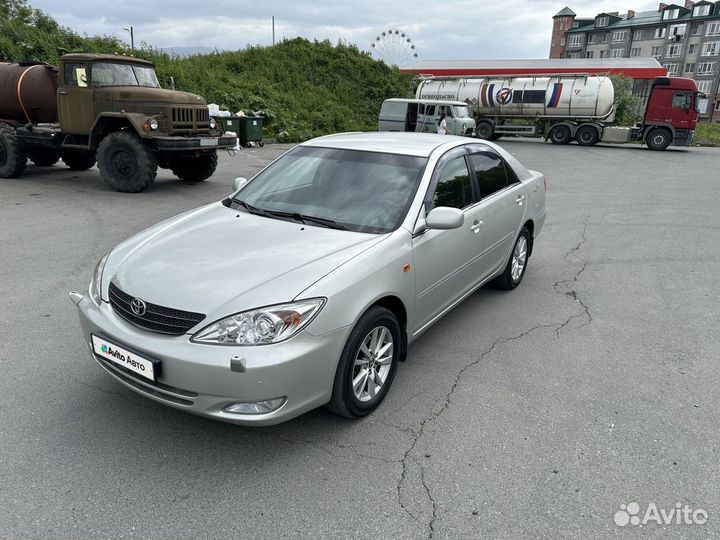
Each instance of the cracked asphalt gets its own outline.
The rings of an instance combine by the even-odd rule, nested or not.
[[[96,261],[119,241],[153,223],[228,194],[233,176],[249,176],[288,147],[277,145],[243,150],[235,159],[223,155],[216,176],[199,185],[182,184],[163,170],[152,188],[137,196],[112,192],[103,185],[96,170],[75,174],[59,165],[46,170],[29,166],[24,178],[0,181],[0,328],[0,538],[277,538],[710,538],[720,536],[719,442],[720,260],[717,207],[720,149],[696,148],[652,152],[638,147],[561,147],[530,140],[501,140],[527,167],[543,171],[548,178],[548,223],[536,243],[523,284],[513,292],[482,288],[440,321],[411,347],[386,401],[376,413],[361,421],[349,421],[319,409],[286,424],[265,428],[245,428],[198,418],[151,402],[115,383],[89,358],[67,290],[85,290]],[[612,515],[630,501],[671,510],[678,503],[710,513],[707,524],[616,526]]]

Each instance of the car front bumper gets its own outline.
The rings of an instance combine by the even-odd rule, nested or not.
[[[271,425],[285,421],[324,404],[330,400],[337,365],[351,327],[345,327],[321,336],[315,336],[303,331],[285,342],[262,346],[223,346],[192,343],[189,335],[169,336],[143,330],[118,317],[106,301],[99,307],[86,295],[71,292],[71,297],[77,305],[83,337],[94,360],[121,384],[154,401],[201,416],[243,425]],[[91,338],[93,334],[152,360],[160,361],[160,374],[155,384],[95,354]],[[264,414],[236,414],[224,412],[223,408],[232,403],[265,401],[283,397],[287,400],[277,410]],[[242,362],[235,361],[236,370],[231,369],[232,356],[242,357]],[[236,371],[241,363],[243,371]]]

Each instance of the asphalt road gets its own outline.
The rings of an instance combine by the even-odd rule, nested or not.
[[[281,426],[251,429],[207,420],[158,405],[118,385],[90,359],[67,290],[85,290],[96,261],[116,243],[154,223],[228,194],[233,176],[249,176],[287,147],[276,145],[244,150],[235,159],[224,155],[213,179],[194,185],[183,184],[164,171],[146,192],[134,195],[115,193],[104,186],[96,170],[75,174],[59,165],[47,170],[29,167],[24,178],[0,181],[0,536],[46,538],[277,538],[554,538],[720,537],[720,369],[718,180],[720,149],[698,148],[653,152],[637,147],[559,147],[535,141],[500,141],[528,167],[545,172],[549,180],[548,217],[521,287],[509,293],[484,287],[438,323],[410,348],[408,361],[401,365],[389,396],[375,415],[351,422],[319,409]],[[710,513],[707,524],[616,526],[613,515],[629,502],[669,511],[678,503]]]

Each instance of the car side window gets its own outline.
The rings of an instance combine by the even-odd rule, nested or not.
[[[502,159],[497,155],[491,152],[478,152],[470,155],[471,162],[476,175],[477,183],[481,197],[484,198],[494,193],[503,189],[512,183],[517,182],[517,179],[512,171],[506,170],[506,166]]]
[[[451,159],[443,165],[434,193],[430,202],[426,207],[426,213],[436,207],[450,207],[462,209],[473,203],[472,186],[470,180],[470,176],[464,156],[460,156]]]
[[[64,81],[66,86],[83,87],[87,87],[86,65],[83,63],[66,63],[64,67]]]

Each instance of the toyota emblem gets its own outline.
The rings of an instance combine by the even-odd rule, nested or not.
[[[138,298],[134,298],[131,302],[130,306],[133,313],[138,316],[144,316],[146,312],[147,307],[145,303],[142,299]]]

